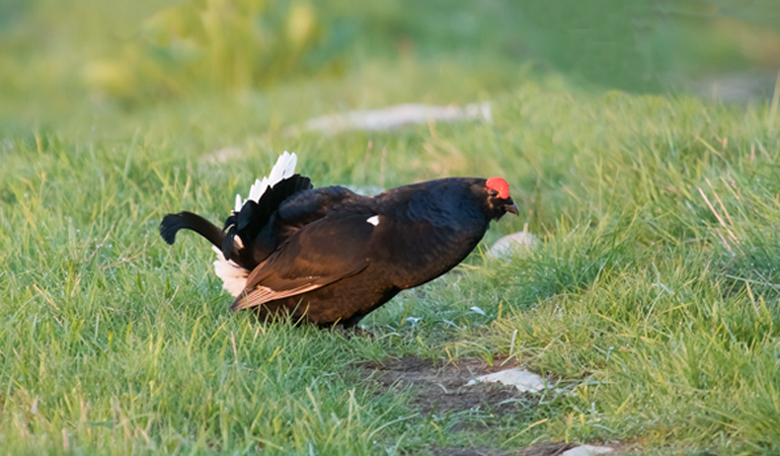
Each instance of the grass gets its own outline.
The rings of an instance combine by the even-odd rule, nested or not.
[[[778,139],[766,133],[767,108],[708,105],[690,98],[577,94],[556,83],[527,82],[496,98],[494,123],[439,124],[386,133],[301,134],[290,138],[273,129],[260,137],[246,132],[268,128],[268,120],[220,116],[231,102],[159,109],[118,126],[97,123],[92,132],[38,128],[5,137],[2,147],[1,197],[2,315],[2,441],[7,453],[254,452],[317,454],[375,454],[430,451],[432,447],[492,446],[509,450],[540,441],[626,442],[648,451],[776,452],[780,439],[771,424],[779,419],[778,365],[779,267]],[[188,208],[218,221],[236,193],[265,171],[282,148],[299,151],[302,169],[318,184],[377,183],[383,148],[385,186],[448,175],[506,175],[525,216],[500,221],[487,236],[490,241],[529,222],[542,241],[539,249],[504,261],[489,261],[476,252],[458,273],[401,296],[366,319],[377,340],[347,339],[336,333],[304,327],[259,324],[249,314],[228,314],[228,300],[210,271],[211,253],[203,241],[187,235],[171,249],[158,238],[157,228],[163,213]],[[405,355],[444,358],[512,356],[529,369],[558,378],[571,394],[558,394],[518,417],[488,430],[451,431],[474,416],[421,417],[403,397],[371,387],[353,367],[357,363]],[[243,156],[216,166],[201,160],[220,144],[241,147]]]
[[[780,452],[780,329],[780,142],[776,104],[725,105],[680,95],[633,95],[620,92],[584,93],[562,79],[491,55],[472,59],[442,52],[449,31],[437,29],[420,54],[389,56],[387,49],[337,76],[284,80],[261,92],[213,93],[129,107],[106,99],[92,99],[68,79],[68,94],[43,79],[15,77],[41,93],[15,92],[0,109],[0,419],[0,449],[3,454],[267,454],[437,454],[456,448],[491,448],[511,454],[538,442],[611,443],[646,454],[775,454]],[[168,212],[190,209],[218,222],[255,177],[265,174],[283,149],[299,153],[299,167],[318,185],[345,184],[394,186],[445,176],[505,176],[522,213],[493,225],[481,247],[452,274],[416,290],[406,291],[363,321],[376,338],[348,338],[339,333],[290,324],[262,325],[248,313],[228,313],[230,300],[211,271],[213,254],[202,239],[186,234],[171,248],[158,237],[159,220]],[[538,397],[533,406],[500,418],[485,410],[422,414],[412,406],[413,391],[386,391],[366,379],[360,364],[407,356],[453,362],[475,356],[492,363],[515,362],[556,382],[563,391]],[[292,133],[287,129],[313,116],[404,102],[463,103],[493,100],[493,121],[421,125],[388,132]],[[505,260],[490,260],[481,253],[503,234],[522,230],[525,224],[540,238],[540,247]],[[241,151],[227,162],[213,162],[212,154],[227,147]],[[414,38],[425,21],[416,16],[403,31]],[[489,38],[497,43],[512,24],[501,23]],[[51,101],[50,110],[31,114],[30,106]],[[392,17],[404,15],[397,5],[388,6]]]

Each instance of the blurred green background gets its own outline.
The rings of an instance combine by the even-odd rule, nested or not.
[[[424,75],[426,66],[449,65],[454,87],[471,78],[479,81],[471,89],[427,90],[405,94],[408,99],[433,93],[429,101],[445,103],[517,86],[518,79],[557,72],[573,85],[587,90],[614,89],[643,92],[682,90],[739,101],[771,95],[780,63],[780,6],[776,0],[730,1],[725,0],[545,1],[380,0],[368,2],[345,0],[320,2],[263,0],[117,1],[83,0],[3,0],[0,4],[0,112],[7,126],[101,108],[131,110],[164,102],[207,96],[241,96],[280,85],[293,88],[308,78],[339,80],[375,64],[378,73],[391,74],[401,65],[419,65]]]

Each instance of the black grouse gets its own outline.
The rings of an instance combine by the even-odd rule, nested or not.
[[[434,279],[456,266],[478,245],[492,220],[498,220],[508,211],[518,215],[518,208],[510,197],[508,183],[503,178],[447,178],[394,188],[374,196],[361,196],[341,186],[313,188],[309,178],[294,173],[297,156],[284,152],[267,178],[255,181],[245,202],[237,194],[235,207],[222,229],[192,212],[165,215],[159,229],[164,240],[172,245],[179,230],[188,229],[196,232],[212,243],[218,256],[214,264],[216,273],[223,281],[225,289],[236,297],[231,310],[255,308],[263,320],[291,314],[297,321],[302,317],[323,326],[339,323],[348,328],[405,289],[418,286]]]

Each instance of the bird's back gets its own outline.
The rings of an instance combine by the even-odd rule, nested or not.
[[[465,202],[457,200],[465,195],[463,188],[471,181],[451,179],[397,188],[374,197],[362,197],[340,188],[318,189],[300,193],[279,208],[280,221],[313,220],[306,224],[293,223],[297,231],[290,236],[248,282],[248,288],[266,287],[274,292],[295,287],[303,291],[293,297],[265,292],[262,297],[263,305],[268,306],[275,300],[280,301],[274,306],[303,306],[308,309],[308,317],[320,323],[330,323],[317,319],[337,315],[343,320],[357,314],[364,315],[399,291],[425,283],[450,270],[466,257],[480,241],[487,227],[487,220]],[[239,297],[234,305],[243,308],[256,301]]]

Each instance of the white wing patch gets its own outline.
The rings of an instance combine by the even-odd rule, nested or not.
[[[269,187],[272,187],[281,181],[290,177],[294,174],[297,163],[297,155],[294,153],[288,153],[286,150],[278,159],[268,176],[262,179],[256,179],[255,183],[251,186],[248,199],[242,200],[239,193],[236,197],[235,206],[234,210],[239,213],[242,207],[248,200],[252,200],[258,202],[259,200]]]
[[[213,262],[216,275],[223,281],[223,288],[235,297],[239,296],[245,288],[248,276],[250,271],[243,268],[231,260],[226,260],[221,250],[214,246],[211,248],[217,253],[218,259]]]
[[[365,221],[375,226],[378,226],[379,222],[379,218],[378,215],[377,215],[370,217]]]

